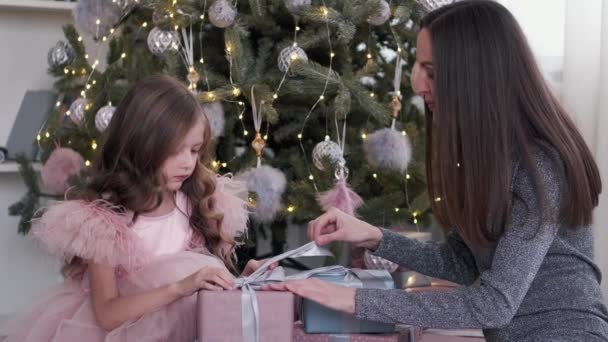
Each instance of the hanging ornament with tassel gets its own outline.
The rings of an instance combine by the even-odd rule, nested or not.
[[[257,199],[254,211],[252,215],[254,220],[259,223],[265,224],[270,223],[274,220],[277,214],[282,208],[282,199],[287,183],[285,175],[280,170],[266,165],[262,165],[262,156],[266,143],[260,132],[262,123],[262,106],[258,113],[255,101],[254,86],[252,86],[251,93],[251,102],[254,126],[256,131],[255,138],[251,144],[256,154],[257,160],[257,166],[240,174],[235,178],[246,182],[248,190],[257,194]]]
[[[357,210],[364,202],[362,198],[348,185],[347,180],[349,173],[344,156],[344,152],[346,133],[346,118],[344,121],[341,133],[339,129],[337,119],[335,120],[338,144],[341,153],[339,157],[334,175],[336,179],[334,186],[331,190],[321,193],[317,195],[317,200],[320,206],[326,211],[332,208],[336,208],[349,215],[355,216]],[[364,249],[360,248],[353,248],[349,249],[342,245],[343,252],[339,254],[338,260],[340,264],[348,264],[350,267],[363,268],[364,265],[363,260]]]
[[[401,59],[400,55],[396,56],[395,74],[393,82],[394,90],[391,104],[392,110],[392,123],[390,128],[381,129],[368,136],[364,143],[364,148],[367,160],[370,165],[375,168],[392,170],[404,174],[412,157],[412,147],[409,139],[405,131],[399,132],[396,128],[396,121],[402,108],[400,87],[402,70]]]

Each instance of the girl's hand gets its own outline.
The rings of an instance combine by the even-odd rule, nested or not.
[[[275,283],[262,286],[262,290],[289,291],[299,296],[316,302],[331,309],[351,314],[355,314],[355,295],[356,291],[354,288],[350,288],[333,284],[317,279],[307,279],[303,280],[296,280],[279,283]]]
[[[358,247],[362,247],[373,250],[377,249],[380,241],[382,238],[382,233],[380,229],[343,212],[336,208],[332,208],[324,214],[309,223],[308,228],[308,236],[310,240],[314,240],[320,247],[334,241],[343,241],[351,243]]]
[[[176,289],[179,295],[183,296],[189,296],[199,289],[212,290],[231,290],[235,288],[234,281],[235,280],[234,276],[225,269],[212,267],[203,267],[202,269],[183,279],[175,284]]]
[[[247,263],[244,269],[241,274],[242,277],[246,277],[252,274],[253,273],[267,261],[267,259],[257,260],[252,259],[247,262]],[[270,265],[268,269],[271,270],[277,267],[278,263],[275,262]]]

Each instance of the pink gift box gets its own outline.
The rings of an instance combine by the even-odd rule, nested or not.
[[[342,338],[347,337],[349,342],[412,342],[417,341],[422,334],[422,328],[399,328],[397,333],[389,334],[309,334],[305,333],[301,322],[297,322],[294,326],[293,342],[331,342],[339,339],[339,341],[347,341]],[[414,340],[410,339],[410,334],[416,335]]]
[[[234,291],[199,291],[197,307],[198,342],[243,342],[242,317],[241,290]],[[256,291],[256,295],[259,309],[259,323],[260,341],[269,342],[289,342],[293,340],[294,313],[294,295],[289,292]]]

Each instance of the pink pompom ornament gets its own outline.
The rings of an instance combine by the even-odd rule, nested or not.
[[[50,194],[57,195],[63,195],[68,187],[68,179],[72,176],[79,174],[84,165],[84,161],[81,155],[71,149],[59,147],[53,151],[41,170],[41,176],[42,182],[45,188]]]

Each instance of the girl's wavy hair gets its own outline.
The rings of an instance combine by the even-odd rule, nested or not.
[[[71,193],[70,197],[88,200],[92,200],[101,198],[134,213],[133,222],[138,215],[159,207],[162,201],[163,181],[160,172],[162,164],[178,146],[196,121],[202,118],[204,123],[204,139],[199,154],[199,158],[192,175],[183,184],[181,190],[187,197],[191,208],[189,220],[194,235],[192,239],[205,241],[206,248],[224,262],[229,269],[235,270],[234,251],[237,245],[233,237],[222,231],[223,214],[215,211],[212,196],[216,188],[216,175],[203,165],[211,140],[209,123],[197,99],[178,79],[165,75],[159,75],[146,78],[136,83],[117,107],[105,135],[103,146],[93,165],[85,182]],[[77,275],[83,271],[86,266],[83,261],[76,258],[64,266],[63,274],[68,277]]]

